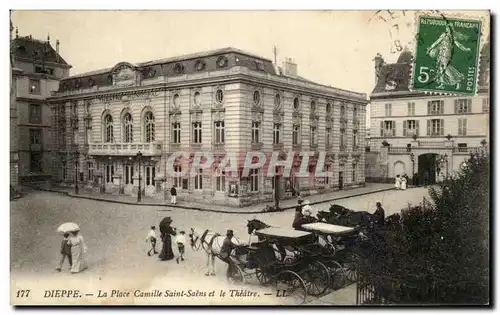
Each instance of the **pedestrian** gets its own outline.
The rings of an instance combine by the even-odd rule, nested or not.
[[[156,252],[156,247],[157,239],[156,230],[155,226],[151,226],[150,230],[146,238],[146,242],[148,242],[151,244],[151,248],[147,253],[148,257],[149,256],[153,255],[150,253],[153,252],[153,254],[158,254],[157,250]]]
[[[72,264],[71,245],[69,240],[70,234],[68,233],[64,233],[63,238],[61,242],[61,251],[60,249],[61,258],[58,267],[55,269],[60,272],[62,269],[62,267],[67,256],[71,270]]]
[[[396,190],[399,190],[401,187],[401,180],[400,175],[397,175],[395,180],[395,184],[394,185]]]
[[[407,186],[407,180],[405,176],[402,176],[401,181],[401,190],[406,190]]]
[[[87,247],[82,236],[79,231],[71,232],[70,240],[69,241],[71,245],[71,250],[72,262],[71,273],[78,273],[86,269],[87,269],[84,258],[84,254],[87,250]]]
[[[179,263],[179,257],[182,262],[183,261],[184,261],[185,246],[186,240],[185,235],[185,231],[180,231],[180,233],[176,236],[175,241],[176,244],[179,252],[179,256],[181,256],[176,258],[176,262]]]
[[[385,211],[382,207],[381,202],[377,202],[376,205],[376,209],[374,215],[377,216],[377,221],[378,225],[384,225],[385,221]]]
[[[174,256],[172,248],[172,240],[171,236],[175,236],[177,234],[171,226],[172,220],[170,217],[166,217],[161,221],[159,225],[162,242],[162,249],[159,255],[160,260],[162,261],[173,260]]]
[[[170,191],[171,197],[171,204],[176,204],[176,200],[177,192],[175,186],[176,185],[173,185]]]
[[[232,266],[233,264],[231,260],[230,255],[232,251],[235,247],[235,245],[232,241],[234,234],[233,230],[227,230],[226,237],[223,241],[219,255],[220,259],[228,264],[227,276],[229,277],[232,273]]]

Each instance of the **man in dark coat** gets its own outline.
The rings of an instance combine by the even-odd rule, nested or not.
[[[377,224],[380,225],[384,225],[385,221],[385,211],[382,207],[381,203],[379,202],[377,202],[376,205],[376,210],[374,214],[376,217],[377,215]]]
[[[298,201],[298,203],[295,209],[295,216],[292,225],[293,228],[296,229],[300,228],[300,224],[302,220],[303,216],[302,212],[303,202],[303,198],[300,196],[299,195],[297,203]]]
[[[171,197],[171,204],[176,204],[176,200],[177,192],[175,186],[176,185],[173,185],[170,191]]]

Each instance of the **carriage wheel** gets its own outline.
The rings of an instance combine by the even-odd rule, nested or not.
[[[271,280],[271,279],[262,269],[258,268],[255,271],[255,273],[256,277],[260,284],[264,285],[265,286],[269,284]]]
[[[350,281],[355,282],[358,280],[358,267],[362,260],[360,255],[359,255],[355,253],[351,252],[346,254],[345,260],[343,264],[347,279]]]
[[[336,250],[335,246],[331,243],[327,243],[325,246],[325,250],[328,254],[332,256],[335,255],[336,251]]]
[[[230,273],[229,270],[229,265],[228,267],[227,276],[228,282],[235,284],[244,284],[245,282],[245,276],[242,270],[239,266],[235,264],[231,264],[232,269]]]
[[[280,301],[285,305],[296,305],[305,304],[307,297],[307,289],[303,279],[296,273],[292,271],[286,270],[279,273],[274,279],[276,285],[277,293],[280,297]]]
[[[306,284],[308,294],[314,296],[319,296],[323,294],[327,291],[329,287],[331,282],[328,268],[321,262],[316,261],[308,265],[307,269],[303,272],[303,278]]]
[[[293,257],[289,256],[287,256],[283,261],[284,264],[288,265],[293,263],[294,259]]]
[[[345,271],[343,267],[337,261],[333,260],[331,260],[331,261],[324,262],[328,269],[330,277],[330,287],[334,290],[336,290],[345,286],[347,276]]]

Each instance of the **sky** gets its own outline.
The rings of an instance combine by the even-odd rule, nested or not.
[[[48,33],[54,48],[56,40],[60,40],[60,54],[72,67],[70,75],[111,67],[122,61],[134,63],[227,47],[234,47],[274,60],[273,47],[277,45],[277,59],[279,66],[286,57],[293,58],[298,65],[298,74],[315,82],[339,88],[370,94],[375,84],[374,64],[373,59],[377,53],[381,53],[387,62],[395,62],[400,53],[394,49],[394,41],[398,39],[403,47],[413,50],[415,31],[415,11],[381,11],[317,11],[13,11],[11,17],[14,27],[18,28],[20,37],[29,35],[46,41]]]

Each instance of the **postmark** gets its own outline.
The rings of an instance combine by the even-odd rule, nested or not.
[[[475,95],[477,86],[481,32],[482,22],[478,20],[468,19],[448,18],[442,15],[438,16],[431,16],[423,15],[417,17],[417,32],[415,54],[412,73],[412,91],[431,92],[464,95]]]

